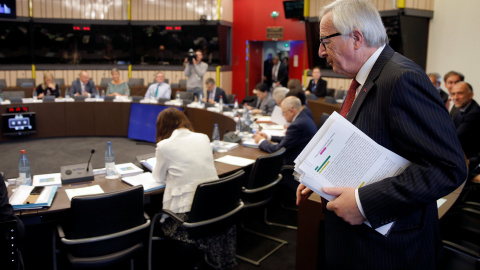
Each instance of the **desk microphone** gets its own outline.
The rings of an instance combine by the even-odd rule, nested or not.
[[[89,164],[91,160],[91,158],[95,152],[95,149],[93,149],[92,148],[90,157],[87,164],[86,172],[87,171],[88,173],[89,169]]]

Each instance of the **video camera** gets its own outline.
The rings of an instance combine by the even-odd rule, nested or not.
[[[193,49],[189,49],[189,50],[186,57],[188,58],[188,62],[189,64],[193,64],[193,59],[197,60],[197,57],[195,51]]]

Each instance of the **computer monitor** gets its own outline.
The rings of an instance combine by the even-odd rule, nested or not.
[[[0,3],[0,18],[16,18],[16,0],[1,0]]]
[[[288,19],[293,19],[304,20],[304,1],[302,0],[300,1],[285,1],[283,2],[284,8],[285,18]]]
[[[36,116],[34,112],[26,112],[24,113],[10,113],[2,114],[1,119],[2,117],[2,134],[5,136],[18,136],[36,133],[36,120],[35,116]]]

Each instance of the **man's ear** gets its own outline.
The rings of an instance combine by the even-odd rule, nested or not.
[[[350,34],[354,41],[354,49],[358,49],[362,46],[364,42],[364,38],[363,34],[360,30],[356,29],[354,29]]]

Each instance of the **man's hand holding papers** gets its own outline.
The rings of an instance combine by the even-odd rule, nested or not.
[[[366,221],[362,215],[357,205],[355,197],[355,189],[347,187],[324,187],[322,191],[337,198],[329,202],[328,202],[326,206],[327,210],[334,211],[336,215],[351,225],[359,225]]]

